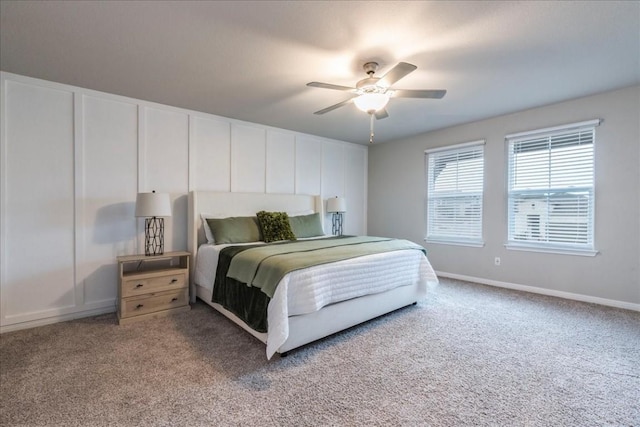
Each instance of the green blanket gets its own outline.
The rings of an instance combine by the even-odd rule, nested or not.
[[[221,250],[219,255],[216,273],[216,277],[212,295],[212,302],[218,303],[241,319],[249,326],[253,329],[259,332],[267,332],[268,328],[267,314],[267,310],[270,298],[259,289],[254,287],[247,286],[231,278],[227,277],[228,268],[234,256],[241,252],[256,246],[257,245],[249,245],[247,246],[233,246],[227,247]]]
[[[411,249],[425,251],[423,247],[407,240],[365,236],[343,236],[338,238],[319,239],[264,245],[245,250],[235,255],[230,264],[227,276],[248,285],[259,288],[271,298],[280,280],[289,272],[317,265],[354,258],[361,256],[398,250]]]

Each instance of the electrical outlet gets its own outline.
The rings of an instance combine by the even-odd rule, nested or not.
[[[501,261],[500,257],[495,257],[494,262],[495,266],[499,266],[501,265]]]

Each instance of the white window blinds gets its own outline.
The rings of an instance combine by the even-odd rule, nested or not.
[[[508,245],[563,251],[593,251],[594,171],[594,149],[595,127],[599,122],[593,121],[551,130],[541,133],[521,134],[507,137],[508,147]]]
[[[426,151],[427,162],[427,233],[426,240],[430,242],[478,245],[482,245],[482,219],[484,160],[484,140],[470,143],[457,145],[449,148],[430,150]]]

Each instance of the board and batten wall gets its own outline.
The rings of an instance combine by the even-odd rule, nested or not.
[[[212,115],[2,72],[1,77],[0,117],[2,130],[0,149],[0,332],[114,311],[117,292],[117,256],[143,252],[143,219],[134,218],[136,193],[153,191],[170,193],[172,200],[172,217],[165,220],[165,251],[185,250],[187,246],[187,193],[192,190],[302,194],[320,194],[325,199],[336,196],[346,197],[349,204],[343,229],[349,234],[367,234],[367,181],[368,147]],[[327,215],[324,229],[330,231],[330,219]]]
[[[431,263],[440,275],[482,283],[637,310],[640,310],[640,87],[636,86],[462,125],[373,146],[369,152],[369,211],[368,230],[370,234],[406,238],[425,245]],[[599,253],[593,257],[509,250],[504,247],[507,240],[506,151],[505,136],[513,133],[579,122],[591,119],[604,119],[596,129],[595,154],[595,247]],[[425,195],[426,191],[424,151],[427,149],[485,139],[485,175],[483,209],[483,230],[484,246],[480,248],[426,243]],[[501,266],[494,265],[494,257],[501,257]]]

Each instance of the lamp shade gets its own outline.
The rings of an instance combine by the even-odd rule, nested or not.
[[[334,198],[328,199],[327,204],[327,212],[346,212],[346,199],[341,197],[336,197]]]
[[[171,210],[169,194],[165,193],[157,193],[154,192],[150,193],[137,193],[135,215],[137,217],[171,217]]]
[[[353,100],[357,108],[365,112],[370,113],[377,111],[385,107],[389,100],[389,95],[382,93],[366,93],[361,95]]]

